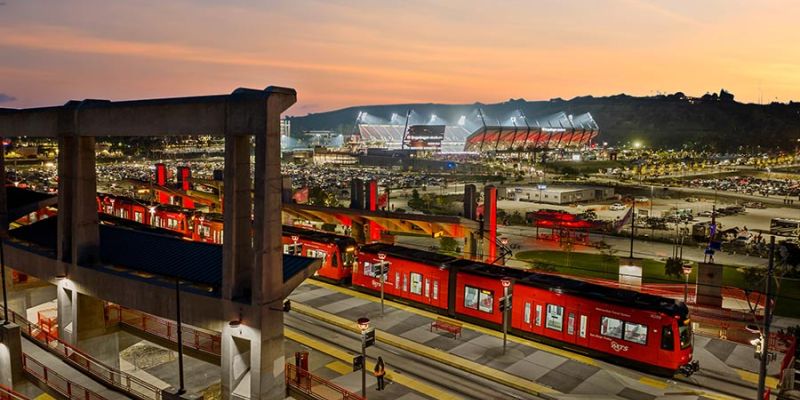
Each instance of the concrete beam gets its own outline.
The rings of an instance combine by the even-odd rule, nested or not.
[[[272,94],[296,96],[294,89],[275,87],[269,87],[263,90],[237,89],[228,95],[219,95],[115,102],[99,100],[95,100],[88,104],[84,102],[70,102],[63,106],[27,109],[0,109],[0,136],[11,137],[23,136],[40,137],[59,137],[59,116],[63,109],[77,103],[83,103],[77,117],[81,122],[81,134],[85,136],[166,136],[189,135],[222,135],[227,133],[251,135],[265,125],[264,104]],[[229,104],[235,104],[235,113],[227,113]]]
[[[79,266],[71,269],[67,279],[69,289],[81,294],[112,302],[122,306],[169,319],[175,319],[175,295],[174,286],[170,284],[164,286],[103,271],[102,269]],[[59,285],[58,273],[67,269],[67,264],[23,248],[6,244],[4,248],[7,267],[11,268],[55,285]],[[181,315],[184,323],[208,330],[220,331],[222,327],[223,316],[221,299],[184,291],[181,295]],[[243,309],[248,310],[249,306],[245,305]]]

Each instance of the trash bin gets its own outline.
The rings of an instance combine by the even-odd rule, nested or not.
[[[295,364],[297,368],[297,376],[298,380],[307,376],[308,372],[308,356],[309,356],[308,352],[302,351],[295,353]]]

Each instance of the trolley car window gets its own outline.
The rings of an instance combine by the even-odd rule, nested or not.
[[[365,260],[363,267],[363,275],[365,276],[374,277],[374,272],[372,268],[372,264],[370,262],[366,262]]]
[[[625,322],[624,339],[636,343],[645,345],[647,341],[647,326],[628,322]]]
[[[478,309],[478,295],[479,291],[477,288],[473,288],[465,285],[465,294],[464,307],[471,309]]]
[[[568,320],[568,334],[570,335],[574,335],[574,326],[575,318],[574,313],[569,313]]]
[[[395,274],[395,288],[400,288],[400,274],[401,273],[397,272]]]
[[[535,322],[536,326],[541,326],[542,318],[542,306],[537,304],[536,307]]]
[[[332,256],[332,264],[331,262],[332,268],[338,268],[338,257],[335,256],[335,254],[333,258]]]
[[[684,325],[679,327],[681,349],[685,349],[691,346],[691,335],[692,337],[691,328],[689,325]]]
[[[662,327],[661,349],[665,350],[674,350],[674,336],[672,326],[668,325]]]
[[[617,319],[603,316],[601,319],[601,335],[621,339],[623,331],[623,322]]]
[[[553,330],[562,331],[563,327],[563,307],[556,305],[548,304],[547,307],[546,327]]]
[[[134,218],[135,222],[143,223],[143,213],[138,211],[135,211],[134,214]]]
[[[480,291],[480,295],[479,310],[484,312],[491,313],[493,312],[493,292],[491,291],[482,289]]]
[[[581,338],[585,338],[586,337],[587,317],[586,315],[581,315],[580,318],[580,329],[579,334]]]
[[[438,281],[434,280],[433,285],[433,299],[436,300],[438,299]]]
[[[422,293],[422,276],[421,274],[412,272],[411,274],[410,272],[411,283],[410,288],[410,292],[414,294],[421,295]]]
[[[488,290],[465,286],[465,295],[464,306],[467,308],[473,309],[488,313],[493,313],[493,292]]]
[[[531,304],[528,302],[526,302],[524,308],[524,321],[526,324],[530,324],[531,318]]]

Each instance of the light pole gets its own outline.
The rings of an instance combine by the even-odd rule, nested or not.
[[[378,253],[378,257],[379,261],[378,264],[380,276],[379,278],[380,282],[381,306],[381,317],[385,316],[384,315],[384,301],[385,273],[385,267],[387,266],[388,262],[385,261],[386,257],[386,254],[381,252],[382,253]]]
[[[511,284],[510,278],[502,278],[501,281],[503,288],[504,295],[501,302],[501,310],[503,314],[503,354],[506,354],[507,342],[508,312],[510,308],[509,293],[509,288]]]
[[[175,280],[176,302],[176,325],[178,355],[179,377],[179,388],[177,394],[180,395],[185,393],[184,376],[183,351],[181,312],[180,291],[180,281],[176,276]]]
[[[764,317],[764,326],[761,338],[761,346],[760,363],[758,385],[758,399],[762,399],[765,391],[765,383],[768,359],[768,345],[770,334],[770,328],[772,316],[772,285],[774,269],[775,237],[771,235],[770,242],[770,252],[768,268],[766,279],[766,297]]]
[[[3,305],[4,312],[3,317],[4,318],[3,325],[9,324],[9,309],[7,299],[6,272],[5,266],[4,251],[4,242],[5,230],[0,233],[0,275],[2,275]],[[1,227],[4,229],[7,227]]]
[[[688,303],[688,290],[689,274],[690,276],[692,270],[692,266],[690,264],[686,264],[682,266],[682,272],[685,277],[685,282],[684,299],[684,303]]]
[[[362,363],[361,362],[362,368],[362,383],[361,381],[362,396],[365,400],[367,398],[366,385],[366,358],[367,338],[367,334],[369,327],[370,320],[366,317],[362,317],[357,320],[357,324],[361,332],[361,339],[362,345],[361,349]]]

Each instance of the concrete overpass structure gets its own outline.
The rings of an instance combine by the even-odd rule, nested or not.
[[[62,106],[18,110],[0,108],[0,137],[20,136],[57,138],[59,147],[58,174],[59,178],[58,213],[53,251],[45,251],[22,240],[8,238],[8,198],[2,185],[0,191],[0,228],[3,239],[4,263],[13,269],[57,285],[59,329],[66,340],[77,345],[90,340],[100,347],[104,335],[103,306],[105,300],[166,318],[176,316],[175,287],[110,272],[101,251],[102,237],[96,206],[95,137],[202,135],[225,136],[224,212],[225,232],[218,297],[189,290],[179,272],[172,275],[181,297],[180,315],[183,322],[222,333],[222,394],[225,399],[237,397],[280,399],[285,398],[282,300],[303,278],[313,272],[313,263],[289,280],[284,279],[281,237],[280,114],[297,101],[294,89],[269,87],[264,90],[240,89],[224,95],[114,102],[105,100],[71,101]],[[255,136],[255,178],[250,178],[251,136]],[[18,360],[11,360],[14,379],[18,378]],[[5,181],[5,164],[0,167],[0,183]],[[249,382],[246,388],[236,387]]]

